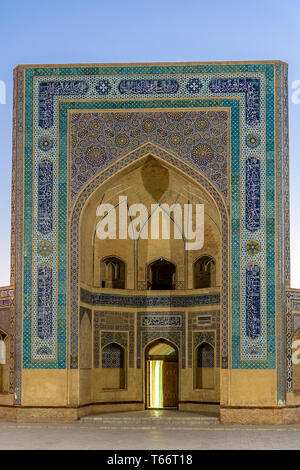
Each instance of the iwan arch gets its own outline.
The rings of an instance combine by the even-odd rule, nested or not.
[[[6,419],[27,420],[73,420],[87,414],[116,410],[137,410],[152,407],[176,407],[180,410],[219,410],[222,422],[275,423],[300,421],[299,366],[292,363],[292,343],[299,333],[300,294],[289,288],[289,234],[287,68],[286,63],[269,62],[126,65],[20,66],[15,69],[11,286],[0,290],[0,364],[1,371],[0,416]],[[153,204],[204,204],[204,243],[200,250],[185,250],[186,239],[123,238],[100,240],[96,235],[98,204],[111,204],[118,215],[120,196],[126,196],[128,205],[143,203],[148,208]],[[170,213],[170,230],[174,233],[174,219]]]
[[[188,403],[200,398],[201,402],[220,403],[219,380],[220,341],[219,324],[220,287],[222,274],[221,219],[217,207],[207,191],[167,163],[168,154],[152,145],[149,156],[150,144],[139,149],[141,156],[94,191],[83,207],[79,223],[79,248],[74,246],[74,253],[80,251],[79,275],[81,290],[80,317],[91,316],[93,310],[95,328],[94,359],[97,368],[83,371],[79,360],[79,391],[89,390],[89,399],[98,400],[102,397],[108,399],[113,394],[115,379],[112,373],[122,376],[123,386],[118,393],[134,401],[141,401],[142,408],[150,406],[150,398],[146,400],[147,386],[147,349],[152,342],[168,342],[177,348],[179,363],[176,388],[182,400],[173,402],[171,406],[194,407],[194,403]],[[99,201],[115,205],[118,213],[119,194],[126,195],[128,205],[142,201],[146,207],[157,200],[145,188],[154,171],[157,180],[152,181],[160,202],[172,206],[175,202],[183,206],[186,201],[205,204],[205,244],[201,250],[185,251],[185,239],[142,239],[115,239],[99,240],[95,235],[96,225],[99,220],[95,215]],[[103,359],[103,347],[108,343],[123,347],[123,354],[128,355],[128,364],[135,362],[134,350],[126,347],[129,342],[128,333],[136,334],[138,344],[136,353],[137,367],[126,369],[125,360],[120,361],[124,364],[121,371],[112,369]],[[186,321],[203,323],[203,331],[192,333],[191,339],[186,338]],[[105,296],[125,307],[121,311],[114,306],[101,307],[100,292]],[[196,385],[203,375],[211,374],[212,378],[209,388],[198,389]],[[92,342],[83,340],[79,326],[80,351],[89,349],[92,362]],[[213,344],[210,358],[201,357],[202,348],[209,343]],[[210,361],[210,371],[196,366],[202,361]],[[137,319],[136,331],[130,331],[129,321]],[[188,315],[182,310],[189,302]],[[192,362],[194,366],[187,370],[187,361]],[[171,236],[174,231],[173,219],[170,225]],[[157,177],[163,176],[160,187]],[[71,264],[75,272],[75,262],[71,260]],[[124,322],[129,331],[124,333]],[[154,157],[155,151],[162,157]],[[157,361],[160,354],[154,354]],[[73,312],[77,309],[74,303]],[[228,266],[228,260],[223,263]]]

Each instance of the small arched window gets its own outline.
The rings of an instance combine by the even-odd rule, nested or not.
[[[203,256],[194,262],[194,289],[203,288],[213,287],[216,285],[215,272],[215,261],[212,257],[208,256]]]
[[[205,342],[200,345],[196,350],[196,380],[195,389],[214,389],[214,348],[209,344]]]
[[[101,261],[101,287],[110,288],[125,289],[125,272],[126,274],[125,264],[122,260],[116,257],[111,256],[106,258]]]
[[[125,389],[125,358],[124,349],[119,345],[115,343],[110,343],[102,349],[102,369],[105,369],[106,371],[103,376],[104,386],[103,388],[108,389]]]
[[[176,266],[172,263],[168,261],[163,258],[159,258],[161,259],[155,261],[148,265],[148,270],[147,274],[148,280],[148,289],[155,290],[170,290],[175,289],[175,280]]]

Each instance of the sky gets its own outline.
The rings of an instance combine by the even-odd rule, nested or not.
[[[300,0],[252,0],[248,2],[232,0],[154,0],[150,1],[140,0],[53,0],[46,2],[31,0],[14,0],[9,2],[2,0],[0,4],[0,80],[6,84],[6,103],[0,105],[0,286],[9,285],[11,167],[13,68],[20,64],[98,63],[201,61],[282,60],[289,64],[290,173],[291,231],[291,287],[300,288],[300,156],[300,99],[291,99],[296,90],[291,87],[300,85]]]

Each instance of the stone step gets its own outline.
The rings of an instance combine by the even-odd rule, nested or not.
[[[149,416],[145,417],[115,416],[105,416],[105,414],[97,414],[95,415],[90,415],[82,417],[80,421],[84,423],[91,423],[106,426],[120,426],[124,425],[129,426],[173,426],[192,426],[204,424],[219,424],[219,416],[203,415],[199,415],[191,417],[159,417]]]

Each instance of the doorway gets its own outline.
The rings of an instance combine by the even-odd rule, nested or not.
[[[178,406],[178,350],[176,346],[164,339],[159,339],[147,346],[145,355],[146,363],[146,408],[154,409],[177,408]]]
[[[148,283],[151,290],[171,290],[175,288],[175,276],[176,268],[174,264],[162,258],[151,263],[148,267]]]

